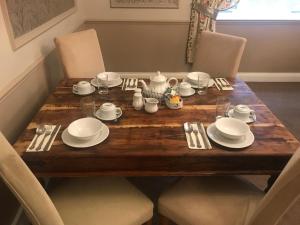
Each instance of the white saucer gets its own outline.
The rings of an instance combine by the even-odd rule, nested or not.
[[[63,143],[69,146],[76,148],[86,148],[94,146],[101,143],[102,142],[108,137],[109,133],[109,129],[104,123],[100,133],[93,138],[87,141],[80,141],[73,137],[68,133],[67,129],[64,130],[61,137],[62,137],[62,139]]]
[[[183,80],[183,82],[187,82],[191,84],[192,88],[198,88],[198,85],[191,82],[189,80],[186,76]],[[209,81],[208,87],[212,87],[214,85],[214,81],[215,80],[211,79]]]
[[[253,116],[249,116],[249,118],[245,119],[246,120],[240,119],[241,120],[247,123],[252,123],[256,121],[256,118],[255,113]],[[228,117],[235,118],[233,115],[233,109],[230,109],[227,114],[228,114]]]
[[[74,90],[76,89],[72,88],[73,95],[74,94],[82,96],[89,95],[93,93],[94,91],[95,93],[96,88],[93,86],[91,86],[91,88],[90,92],[82,94]]]
[[[116,80],[115,80],[113,84],[109,84],[108,86],[109,88],[118,86],[122,84],[122,79],[118,79]],[[98,87],[97,79],[95,78],[94,77],[91,81],[91,84],[96,87]]]
[[[195,92],[195,89],[191,88],[190,91],[190,93],[186,94],[184,94],[180,93],[180,90],[179,92],[180,96],[185,97],[191,96],[195,94],[196,90]]]
[[[207,128],[207,131],[208,137],[216,143],[225,147],[236,149],[244,148],[249,146],[253,144],[255,138],[254,137],[253,133],[250,131],[245,137],[240,140],[232,140],[224,137],[218,133],[218,131],[215,126],[215,123],[211,123]]]
[[[116,118],[112,119],[108,119],[103,117],[102,115],[101,117],[100,110],[99,108],[95,113],[95,115],[94,113],[95,117],[101,120],[106,121],[112,121],[121,117],[122,115],[122,110],[120,109],[119,113]],[[117,109],[118,111],[118,108]]]

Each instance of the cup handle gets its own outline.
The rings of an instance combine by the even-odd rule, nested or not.
[[[174,80],[175,82],[176,83],[172,86],[177,86],[178,84],[178,82],[177,78],[173,77],[170,77],[167,81],[169,84],[170,86],[170,81]]]
[[[119,117],[121,115],[122,111],[120,107],[117,107],[116,110],[116,116]]]
[[[74,86],[73,84],[73,92],[74,90],[77,94],[78,92],[78,87],[76,83]]]
[[[250,113],[250,117],[254,119],[256,119],[255,111],[253,110],[251,110]]]

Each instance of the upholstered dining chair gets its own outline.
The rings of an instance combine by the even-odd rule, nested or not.
[[[7,141],[4,136],[0,132],[0,176],[19,201],[24,209],[29,219],[33,225],[132,225],[151,224],[151,219],[153,212],[153,205],[151,201],[125,179],[121,178],[91,178],[63,179],[55,185],[50,188],[48,195],[36,178],[13,148]]]
[[[76,32],[64,35],[60,37],[55,38],[55,43],[62,62],[65,74],[69,78],[90,78],[94,77],[99,73],[105,71],[105,68],[99,42],[96,31],[94,29],[84,30],[85,31]]]
[[[298,225],[300,220],[300,149],[298,149],[288,163],[269,191],[265,194],[253,185],[243,180],[236,177],[212,177],[190,178],[185,178],[161,195],[159,199],[159,211],[161,215],[161,224],[167,225],[171,220],[178,225]]]
[[[199,71],[209,73],[213,77],[235,77],[237,74],[247,40],[244,38],[225,34],[213,32],[206,31],[202,31],[199,35],[197,39],[195,52],[194,61],[192,68],[193,71]]]

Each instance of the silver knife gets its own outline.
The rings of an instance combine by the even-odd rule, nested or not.
[[[206,147],[208,148],[206,149],[212,149],[212,147],[207,136],[206,132],[204,128],[203,123],[197,123],[198,128],[200,132]]]
[[[126,81],[126,78],[123,78],[122,90],[124,90],[125,85]]]
[[[130,79],[128,77],[127,79],[125,87],[125,89],[125,91],[127,87],[128,88],[129,83]]]
[[[47,143],[43,149],[43,151],[47,151],[49,147],[49,146],[51,143],[57,132],[60,128],[60,125],[56,125],[50,136],[50,137]]]

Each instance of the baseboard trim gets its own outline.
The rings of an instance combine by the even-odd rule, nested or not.
[[[300,73],[275,73],[257,72],[240,72],[238,75],[238,77],[247,82],[300,82]]]

